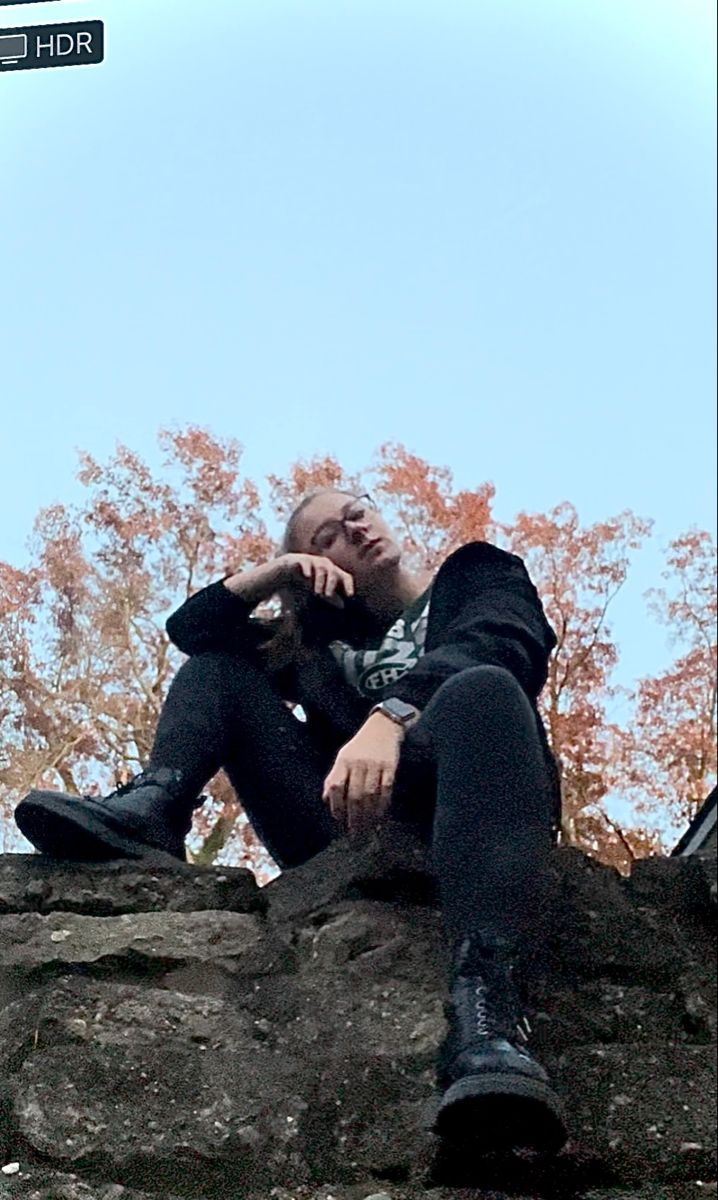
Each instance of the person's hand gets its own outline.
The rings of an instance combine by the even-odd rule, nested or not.
[[[402,727],[378,712],[371,716],[352,739],[339,752],[331,771],[325,780],[323,798],[330,807],[332,815],[352,833],[359,832],[376,824],[388,812],[404,733]]]
[[[260,566],[225,579],[225,586],[236,595],[253,602],[269,599],[277,589],[295,584],[305,587],[335,606],[343,607],[344,599],[354,595],[354,580],[352,575],[338,567],[326,556],[293,553],[280,556]]]
[[[308,554],[293,553],[281,556],[277,561],[283,584],[302,583],[316,595],[321,597],[338,607],[343,607],[344,599],[354,595],[354,580],[352,575],[340,568],[325,556]]]

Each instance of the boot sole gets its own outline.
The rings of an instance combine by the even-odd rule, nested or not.
[[[439,1136],[455,1142],[467,1143],[485,1152],[502,1153],[513,1150],[530,1149],[540,1153],[555,1154],[562,1150],[569,1138],[561,1101],[549,1086],[524,1075],[489,1073],[464,1077],[451,1086],[442,1097],[434,1124],[434,1132]]]
[[[60,860],[97,862],[120,858],[154,860],[158,863],[185,861],[170,853],[134,837],[125,831],[115,830],[98,815],[63,799],[55,794],[33,790],[15,809],[14,816],[18,828],[39,852]]]

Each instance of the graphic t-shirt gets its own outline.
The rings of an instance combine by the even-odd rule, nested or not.
[[[336,641],[330,644],[330,649],[341,667],[348,682],[363,695],[378,701],[382,699],[384,691],[395,683],[400,677],[413,668],[424,653],[431,593],[431,586],[404,612],[384,635],[378,643],[356,649],[344,642]]]

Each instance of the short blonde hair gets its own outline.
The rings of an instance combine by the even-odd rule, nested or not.
[[[352,493],[344,492],[341,488],[328,487],[315,490],[304,496],[289,516],[281,543],[280,554],[297,553],[296,532],[299,518],[310,503],[320,496],[330,494],[348,495]]]

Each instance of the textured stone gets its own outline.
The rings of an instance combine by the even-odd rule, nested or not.
[[[694,855],[686,857],[652,858],[641,860],[635,864],[631,876],[629,887],[634,898],[639,904],[658,905],[664,910],[669,909],[705,917],[714,922],[718,903],[717,862],[715,855]]]
[[[429,1129],[435,1106],[434,1062],[445,1029],[446,961],[442,921],[425,849],[407,833],[384,830],[339,844],[263,889],[260,908],[234,912],[206,906],[217,880],[194,884],[178,865],[176,893],[170,876],[109,864],[74,877],[66,867],[43,865],[28,900],[39,909],[0,916],[0,1151],[22,1171],[0,1183],[21,1200],[284,1200],[363,1200],[384,1192],[394,1200],[481,1200],[487,1196],[617,1196],[616,1187],[643,1200],[693,1200],[715,1182],[715,960],[709,923],[681,888],[646,888],[570,850],[554,855],[552,903],[526,979],[537,1052],[549,1067],[568,1103],[574,1141],[557,1159],[496,1161],[440,1145]],[[79,878],[117,906],[98,917]],[[181,894],[186,905],[195,886],[201,898],[196,910],[169,908]],[[150,908],[166,897],[167,910],[137,911],[137,897]]]
[[[221,964],[223,969],[234,974],[261,973],[289,968],[292,953],[268,931],[261,918],[252,914],[204,911],[196,913],[144,913],[102,918],[65,914],[42,915],[33,913],[17,914],[0,917],[0,941],[5,969],[20,968],[27,971],[51,968],[63,968],[71,964],[104,965],[105,969],[152,972],[192,964]]]
[[[573,849],[566,848],[553,853],[553,882],[547,919],[546,936],[551,970],[565,982],[586,979],[600,979],[667,990],[676,984],[685,954],[685,946],[676,922],[666,919],[666,913],[642,908],[636,904],[628,884],[618,873]],[[539,954],[543,959],[544,949],[541,945]],[[709,942],[706,934],[704,952]]]
[[[119,1184],[90,1182],[70,1173],[59,1173],[31,1167],[24,1170],[9,1183],[0,1180],[0,1200],[159,1200],[156,1193],[154,1197],[145,1192],[139,1192],[134,1189],[128,1189]],[[161,1200],[179,1200],[179,1198],[164,1192]]]
[[[278,926],[287,927],[324,908],[349,900],[370,899],[422,905],[438,905],[436,883],[430,871],[430,857],[427,849],[404,823],[386,821],[380,828],[334,843],[318,857],[274,879],[263,891],[269,903],[271,916]]]
[[[267,900],[251,872],[245,869],[186,866],[179,863],[172,866],[148,866],[140,861],[113,862],[94,864],[57,862],[34,854],[0,856],[0,914],[32,912],[44,913],[71,912],[92,916],[110,916],[128,913],[162,911],[195,912],[208,909],[235,912],[260,912],[266,910]]]
[[[255,1033],[252,1018],[240,1008],[212,998],[191,997],[151,988],[74,979],[46,987],[28,1016],[22,1001],[8,1007],[2,1016],[4,1026],[25,1026],[25,1051],[22,1063],[12,1071],[9,1083],[18,1134],[32,1150],[67,1168],[101,1166],[107,1177],[148,1190],[158,1178],[169,1191],[174,1184],[186,1186],[190,1169],[200,1172],[199,1195],[208,1183],[238,1188],[263,1180],[306,1180],[309,1171],[296,1147],[300,1123],[308,1107],[303,1093],[312,1088],[310,1063],[293,1061],[286,1052],[278,1055]]]
[[[570,1098],[574,1139],[590,1143],[621,1176],[668,1182],[716,1179],[716,1090],[715,1047],[676,1046],[669,1043],[583,1047],[568,1051],[557,1064],[556,1079]]]
[[[431,910],[400,909],[362,900],[325,909],[295,930],[293,941],[299,965],[292,1035],[312,1047],[323,1041],[328,1027],[337,1030],[348,1053],[360,1055],[370,1046],[375,1056],[414,1060],[419,1071],[431,1063],[445,1030],[442,989],[445,972],[440,916]]]
[[[532,1045],[538,1054],[557,1054],[567,1047],[589,1043],[650,1043],[664,1039],[688,1041],[691,1036],[687,1030],[685,1000],[678,989],[672,992],[655,991],[645,986],[632,986],[602,980],[579,984],[575,990],[535,988],[532,997],[532,1010],[530,1015],[533,1031]],[[697,1019],[707,1023],[708,1013],[701,1007],[702,997],[695,1000]]]
[[[651,1184],[622,1192],[619,1200],[709,1200],[711,1193],[711,1187],[702,1180],[670,1185]],[[617,1200],[616,1191],[602,1190],[591,1190],[582,1200]]]

